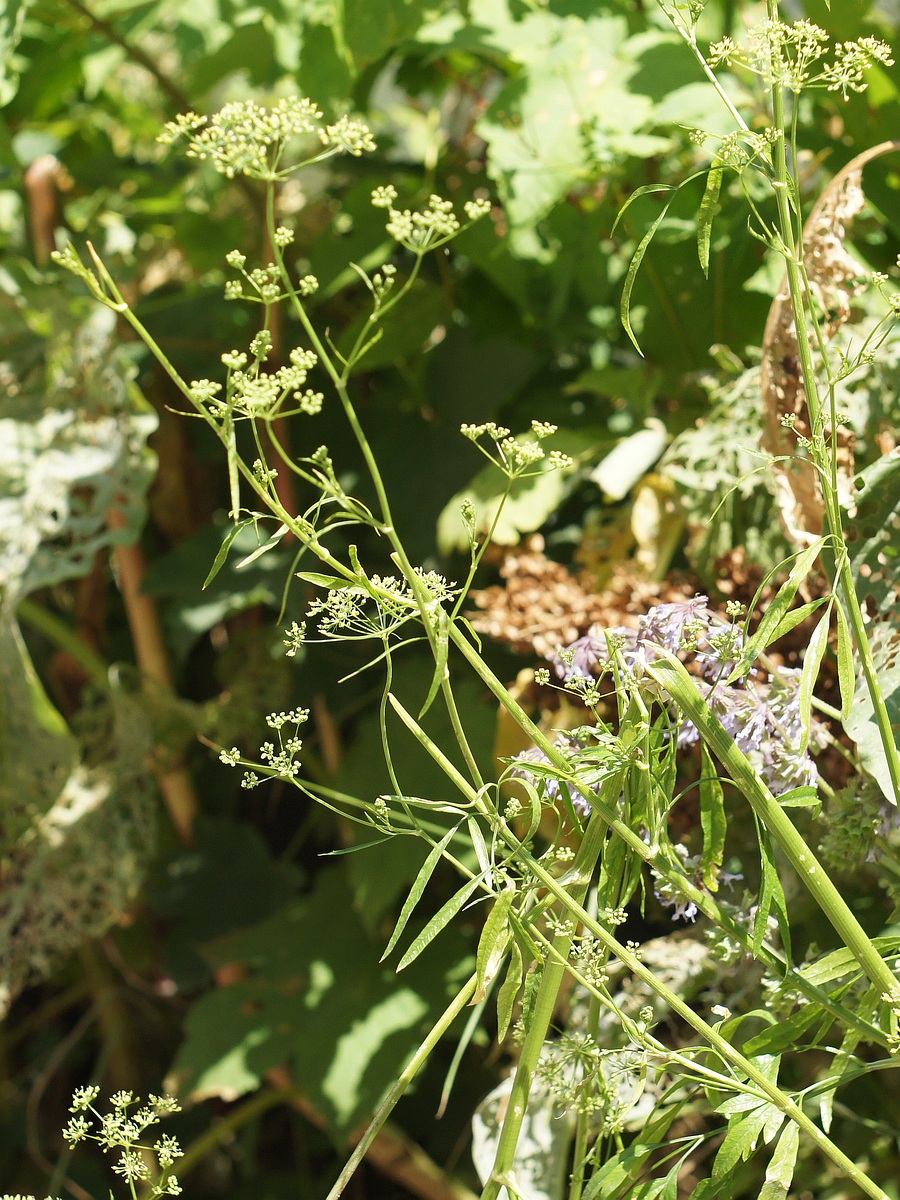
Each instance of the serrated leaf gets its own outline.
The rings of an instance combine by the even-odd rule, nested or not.
[[[698,213],[698,227],[697,232],[698,256],[704,276],[708,278],[709,260],[712,224],[717,209],[724,170],[723,166],[717,164],[723,161],[717,155],[708,173],[706,185]]]
[[[402,957],[396,969],[398,973],[412,963],[427,947],[449,923],[460,910],[480,884],[480,877],[476,877],[465,884],[447,901],[416,938]]]
[[[404,903],[390,939],[380,961],[384,961],[391,953],[421,897],[444,851],[459,827],[458,825],[450,829],[440,841],[430,851],[416,877]]]
[[[787,960],[791,959],[791,939],[786,902],[782,885],[778,873],[771,841],[767,831],[761,831],[760,847],[761,851],[761,875],[759,895],[753,929],[753,954],[758,955],[766,934],[769,917],[774,914],[778,925]]]
[[[717,1153],[712,1172],[712,1179],[717,1181],[734,1169],[736,1165],[747,1160],[755,1149],[761,1132],[767,1118],[770,1105],[761,1103],[757,1097],[741,1096],[734,1099],[753,1101],[753,1107],[748,1109],[745,1115],[733,1120]]]
[[[824,1011],[814,1004],[806,1004],[797,1012],[751,1038],[742,1047],[742,1053],[752,1057],[761,1054],[780,1054],[795,1046],[803,1034],[822,1017]]]
[[[844,947],[827,954],[814,962],[805,964],[799,968],[800,973],[813,984],[820,986],[847,975],[858,975],[860,970],[858,961],[850,949]],[[892,935],[872,938],[872,943],[882,957],[896,953],[900,948],[900,937]]]
[[[830,622],[831,604],[819,622],[812,634],[804,659],[799,682],[798,695],[799,712],[801,727],[801,735],[798,749],[801,754],[806,752],[809,743],[812,717],[811,712],[814,687],[818,677],[827,644]]]
[[[494,905],[483,927],[476,956],[476,989],[471,1004],[481,1003],[486,997],[488,987],[496,975],[505,954],[510,939],[509,922],[509,912],[515,894],[514,889],[510,888],[502,893]]]
[[[775,1151],[767,1169],[764,1185],[759,1194],[759,1200],[785,1200],[794,1176],[799,1144],[799,1127],[792,1121],[784,1131],[777,1144]]]
[[[852,709],[855,690],[855,671],[852,639],[846,615],[842,604],[839,600],[836,604],[837,630],[837,655],[838,675],[841,700],[841,719],[846,722]]]
[[[826,538],[820,538],[797,556],[787,579],[769,605],[754,633],[748,640],[741,655],[740,660],[726,682],[731,683],[743,676],[766,646],[802,620],[803,616],[788,624],[798,613],[788,614],[799,587],[811,570],[825,543]]]
[[[700,784],[701,826],[703,834],[703,846],[701,864],[702,882],[709,891],[714,892],[719,888],[719,869],[723,863],[727,821],[724,805],[724,792],[713,760],[705,743],[701,743],[702,764]]]

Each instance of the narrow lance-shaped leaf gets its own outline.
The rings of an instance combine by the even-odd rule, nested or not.
[[[250,517],[230,526],[215,557],[211,568],[202,586],[203,591],[207,588],[221,570],[227,559],[231,546],[241,531],[253,522],[254,518]]]
[[[799,712],[801,725],[799,752],[804,754],[808,746],[811,729],[811,710],[814,687],[818,677],[827,644],[831,609],[830,605],[811,636],[802,667],[798,691]]]
[[[761,851],[761,877],[758,904],[753,933],[753,952],[758,955],[767,931],[769,917],[774,915],[778,925],[786,958],[789,964],[791,959],[791,936],[786,903],[782,884],[777,870],[772,843],[767,831],[761,829],[760,845]]]
[[[524,971],[523,957],[518,944],[514,939],[511,947],[510,958],[506,976],[498,992],[497,1001],[497,1017],[498,1021],[497,1036],[498,1043],[502,1043],[506,1036],[510,1024],[515,1001],[521,987]]]
[[[733,670],[727,682],[732,682],[742,676],[768,644],[787,630],[780,627],[794,600],[801,584],[812,568],[821,551],[826,539],[819,538],[797,557],[789,576],[767,608],[754,633],[745,645],[740,661]]]
[[[704,276],[708,277],[712,223],[717,209],[724,171],[721,158],[717,154],[708,172],[706,185],[698,213],[698,228],[697,235],[699,260]]]
[[[719,869],[723,863],[727,821],[724,805],[724,792],[713,760],[705,743],[701,743],[702,773],[700,782],[701,824],[703,839],[701,866],[703,884],[711,892],[717,891],[719,884]]]
[[[759,1194],[759,1200],[786,1200],[793,1178],[796,1164],[799,1142],[799,1127],[792,1122],[785,1129],[776,1146],[775,1151],[767,1169],[765,1182]]]
[[[470,817],[466,820],[470,839],[477,858],[480,870],[485,874],[491,869],[491,860],[486,841],[480,826],[474,818]]]
[[[488,987],[496,975],[505,954],[510,939],[509,914],[515,890],[511,888],[503,891],[493,907],[485,923],[479,942],[476,958],[476,989],[471,1004],[479,1003],[485,999]]]
[[[241,560],[236,566],[236,570],[241,570],[249,565],[278,545],[288,531],[288,526],[282,523],[279,527],[269,538]]]
[[[402,908],[392,935],[380,961],[388,957],[395,946],[445,850],[458,828],[454,826],[431,850],[416,877]]]
[[[416,938],[401,959],[397,967],[398,973],[413,962],[446,926],[460,910],[482,881],[479,876],[465,883],[452,898],[447,901]]]
[[[438,608],[434,627],[429,638],[435,658],[435,668],[428,694],[417,717],[421,719],[427,712],[436,697],[441,686],[447,677],[447,669],[449,649],[449,635],[447,614],[443,608]]]
[[[852,708],[856,683],[852,639],[846,614],[840,600],[836,605],[837,627],[837,655],[838,675],[841,700],[841,719],[846,722]]]
[[[638,245],[629,265],[624,284],[620,304],[620,319],[625,332],[638,352],[642,354],[639,344],[633,332],[630,321],[631,297],[639,268],[646,253],[659,227],[667,215],[668,209],[674,198],[674,193],[666,202],[661,211],[654,220]],[[640,192],[660,189],[639,189]],[[637,193],[631,199],[636,198]]]

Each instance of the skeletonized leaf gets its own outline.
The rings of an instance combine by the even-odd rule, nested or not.
[[[488,987],[496,975],[505,954],[510,939],[509,922],[509,913],[515,891],[511,888],[501,893],[494,905],[484,925],[477,950],[476,961],[476,989],[471,1004],[479,1003],[485,999]]]
[[[710,246],[712,224],[718,204],[724,170],[720,157],[716,156],[708,172],[706,185],[698,213],[698,227],[697,236],[699,261],[705,277],[708,277]]]
[[[416,938],[401,959],[397,967],[398,972],[413,962],[446,926],[460,910],[480,884],[480,876],[465,883],[449,901],[447,901]]]
[[[740,661],[732,672],[727,682],[731,683],[743,675],[756,658],[775,637],[796,596],[799,587],[811,570],[825,543],[826,538],[819,538],[796,557],[793,567],[787,579],[769,605],[754,633],[745,645]]]
[[[717,891],[719,884],[719,869],[723,863],[727,821],[724,805],[724,792],[713,760],[705,743],[701,743],[702,763],[702,773],[699,785],[701,810],[701,824],[703,835],[703,845],[701,865],[703,885],[711,892]]]
[[[421,897],[446,847],[458,829],[458,825],[450,829],[440,841],[432,848],[417,875],[403,905],[392,935],[380,961],[382,961],[389,956],[402,933],[413,911]]]
[[[801,731],[799,752],[804,754],[808,746],[811,728],[811,711],[813,692],[819,673],[827,644],[831,609],[830,605],[811,636],[804,660],[799,683],[798,696]]]

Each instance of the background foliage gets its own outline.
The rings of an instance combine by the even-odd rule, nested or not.
[[[652,193],[615,218],[637,188],[685,181],[698,165],[688,129],[728,130],[685,50],[652,6],[613,0],[274,0],[257,6],[222,0],[32,0],[0,11],[0,48],[7,66],[0,94],[0,368],[5,392],[0,417],[0,767],[0,1055],[0,1177],[11,1190],[78,1196],[104,1193],[103,1167],[88,1156],[69,1162],[58,1132],[70,1090],[89,1079],[145,1091],[164,1079],[192,1104],[179,1121],[192,1197],[324,1195],[346,1144],[473,964],[481,913],[473,909],[402,976],[377,961],[422,855],[411,838],[357,849],[354,828],[277,790],[244,793],[207,745],[258,745],[262,713],[310,703],[315,726],[304,765],[320,785],[368,799],[387,789],[376,708],[380,690],[348,642],[286,657],[281,629],[306,608],[289,544],[255,560],[249,529],[209,589],[201,588],[227,530],[228,478],[205,426],[178,415],[181,400],[151,361],[47,262],[53,236],[95,240],[149,330],[187,378],[205,377],[219,351],[246,338],[247,311],[222,299],[226,252],[264,255],[261,195],[157,146],[159,128],[179,111],[212,112],[229,99],[308,94],[330,115],[359,111],[378,136],[378,155],[321,166],[284,190],[283,213],[297,224],[296,257],[320,279],[316,320],[350,340],[366,312],[367,294],[346,263],[376,269],[392,251],[368,198],[374,185],[392,182],[402,198],[491,196],[495,212],[428,268],[355,382],[361,410],[411,556],[459,577],[465,541],[455,515],[463,493],[485,506],[501,486],[457,433],[461,421],[554,421],[579,470],[521,486],[500,529],[509,609],[494,604],[492,663],[554,728],[567,720],[525,675],[544,649],[678,593],[750,600],[760,579],[786,554],[770,479],[753,468],[760,434],[757,351],[777,278],[736,197],[723,192],[706,279],[697,258],[695,216],[703,180],[688,184],[661,225],[632,297],[641,359],[619,326],[618,301],[630,257],[660,208]],[[368,1166],[355,1194],[450,1196],[476,1184],[469,1153],[471,1111],[504,1074],[488,1021],[464,1054],[442,1121],[433,1120],[455,1042],[448,1039],[382,1143],[413,1156],[408,1175]],[[822,92],[800,109],[810,196],[859,149],[892,135],[900,123],[896,77],[877,68],[868,92],[844,104]],[[897,420],[897,367],[889,355],[879,376],[859,385],[861,566],[897,505],[897,465],[878,462]],[[895,1131],[883,1122],[898,1087],[885,1075],[846,1098],[844,1143],[873,1158],[886,1186],[900,1174]],[[897,260],[900,216],[896,162],[867,171],[868,212],[855,228],[855,252],[874,270]],[[896,879],[864,860],[875,829],[867,809],[852,870],[835,854],[859,919],[875,934],[895,919]],[[802,10],[838,37],[874,33],[900,48],[893,5],[808,2]],[[516,751],[488,699],[473,685],[458,696],[484,761]],[[393,750],[402,781],[421,796],[436,779],[432,763],[398,730]],[[361,463],[336,414],[325,408],[315,429],[355,487]],[[652,898],[626,929],[638,941],[672,937],[671,917]],[[711,0],[704,18],[708,38],[732,31],[754,6]],[[704,959],[702,1004],[724,1003],[740,982]],[[395,691],[416,693],[432,668],[411,652]],[[733,1196],[756,1196],[762,1179],[752,1163],[734,1181]],[[809,836],[824,841],[848,815],[839,808]],[[438,873],[426,896],[433,912],[451,892]],[[884,667],[896,681],[896,646],[885,645]],[[440,1168],[427,1192],[423,1150]],[[803,940],[827,937],[810,913]],[[803,630],[781,652],[795,666]],[[759,101],[733,83],[751,113]],[[702,929],[674,934],[702,945]],[[497,582],[498,554],[482,582]]]

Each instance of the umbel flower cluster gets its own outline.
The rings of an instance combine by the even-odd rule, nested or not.
[[[110,1098],[111,1112],[101,1113],[93,1105],[99,1094],[99,1087],[93,1085],[76,1089],[69,1110],[73,1114],[62,1135],[71,1148],[86,1140],[96,1142],[105,1153],[120,1152],[111,1169],[128,1182],[133,1196],[136,1183],[146,1183],[151,1185],[143,1194],[149,1200],[180,1195],[182,1190],[176,1177],[170,1173],[172,1166],[183,1153],[177,1141],[167,1134],[159,1135],[150,1143],[146,1133],[163,1117],[180,1111],[180,1106],[172,1097],[150,1095],[145,1106],[129,1091],[120,1091]],[[152,1165],[154,1157],[157,1165],[155,1171]]]
[[[790,23],[774,19],[755,22],[742,43],[737,43],[730,37],[725,37],[710,47],[709,63],[714,67],[723,63],[744,68],[759,76],[767,86],[780,86],[798,95],[803,89],[815,86],[841,92],[845,100],[850,91],[861,92],[866,88],[865,74],[876,62],[889,67],[893,62],[890,47],[875,37],[864,37],[856,40],[837,42],[831,48],[828,32],[809,20],[800,20]]]
[[[333,124],[322,124],[323,112],[308,98],[281,99],[272,108],[264,108],[251,100],[229,103],[210,118],[191,112],[180,115],[166,125],[158,140],[164,144],[171,144],[185,136],[188,140],[187,156],[211,163],[216,171],[231,179],[239,174],[265,181],[285,179],[301,166],[343,153],[357,157],[376,148],[370,129],[359,119],[345,115]],[[310,141],[314,147],[299,161],[292,159],[287,165],[282,161],[288,148],[299,139]]]

